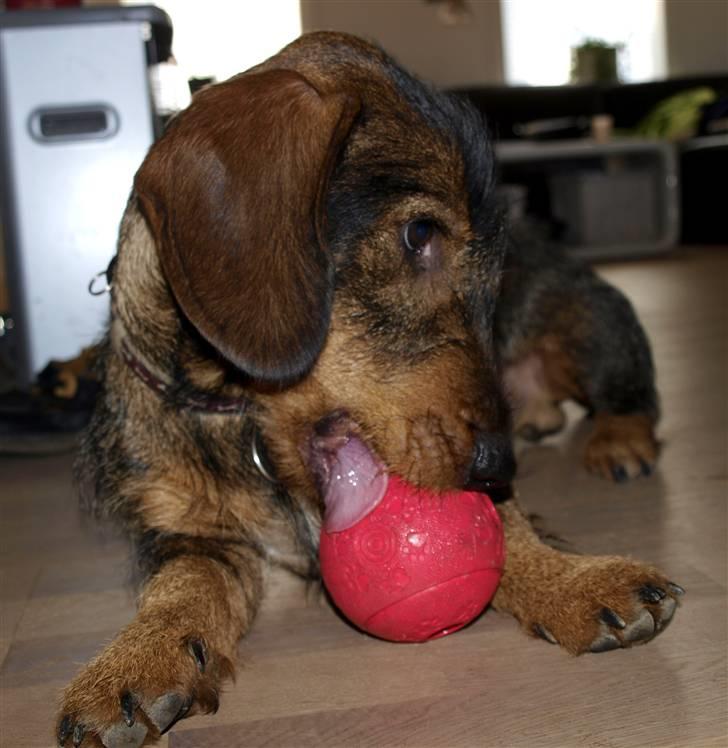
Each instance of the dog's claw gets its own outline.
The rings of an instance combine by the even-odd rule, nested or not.
[[[548,642],[552,644],[559,644],[554,636],[550,631],[540,624],[536,623],[533,627],[533,631],[535,632],[537,636]]]
[[[618,638],[612,634],[607,634],[592,642],[589,649],[591,653],[600,653],[614,650],[620,648],[622,645]]]
[[[188,642],[188,650],[195,660],[200,673],[204,674],[207,662],[205,647],[203,643],[200,639],[190,639]]]
[[[128,691],[125,691],[120,698],[120,704],[123,717],[125,722],[128,727],[132,727],[135,721],[134,712],[137,706],[136,701],[132,694]]]
[[[73,730],[73,721],[70,715],[65,715],[62,719],[58,727],[57,735],[58,745],[63,748],[67,739],[71,734]]]
[[[642,601],[646,603],[652,603],[654,604],[659,602],[666,596],[666,592],[661,588],[651,585],[645,585],[639,589],[639,596]]]
[[[661,631],[669,624],[673,617],[678,605],[677,600],[671,597],[667,597],[661,604],[661,616],[656,622],[656,627],[657,631]]]
[[[73,744],[74,748],[79,748],[85,736],[86,730],[85,725],[78,723],[73,730]]]
[[[210,700],[211,707],[209,713],[216,714],[219,709],[219,694],[215,693],[211,695]]]
[[[618,465],[611,468],[612,476],[615,482],[620,483],[626,482],[629,476],[625,467],[621,465]]]
[[[686,592],[684,588],[677,584],[669,581],[667,585],[670,592],[674,595],[679,596],[683,596]]]
[[[622,630],[626,628],[627,624],[615,611],[605,607],[601,610],[600,618],[602,621],[611,627]]]
[[[193,698],[187,698],[182,704],[178,712],[165,728],[160,730],[160,734],[165,734],[178,722],[187,716],[188,712],[189,712],[193,702]]]

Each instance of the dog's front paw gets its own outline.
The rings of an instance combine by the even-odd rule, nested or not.
[[[644,414],[624,415],[602,414],[595,415],[593,431],[586,445],[584,456],[585,467],[591,472],[612,480],[620,482],[643,475],[648,475],[652,472],[658,456],[659,446],[654,434],[652,420]]]
[[[672,619],[684,590],[678,585],[671,582],[655,568],[620,557],[585,557],[573,556],[568,568],[556,577],[549,580],[548,589],[539,595],[527,617],[520,616],[522,624],[533,634],[555,644],[559,644],[572,653],[602,652],[648,642],[663,631]]]
[[[229,659],[212,651],[202,636],[175,631],[173,621],[155,620],[133,622],[95,659],[86,666],[65,691],[56,728],[58,746],[104,746],[108,748],[135,748],[152,743],[179,720],[198,712],[210,713],[217,710],[219,681],[232,674],[232,665]]]

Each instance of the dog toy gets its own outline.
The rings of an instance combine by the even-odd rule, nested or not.
[[[480,614],[496,591],[504,564],[503,530],[498,513],[487,495],[475,492],[455,491],[440,494],[416,487],[395,475],[383,476],[371,480],[378,481],[380,498],[365,516],[344,527],[335,512],[327,511],[320,539],[320,563],[323,580],[336,606],[357,627],[382,639],[399,642],[422,642],[456,632]]]

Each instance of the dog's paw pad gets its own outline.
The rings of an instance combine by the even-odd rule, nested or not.
[[[148,731],[147,727],[139,721],[130,726],[122,722],[113,725],[100,734],[100,740],[105,748],[139,748],[143,743],[147,735]]]
[[[175,692],[171,692],[161,696],[154,701],[145,711],[148,718],[161,734],[165,733],[175,724],[186,716],[192,706],[193,698]]]
[[[624,628],[622,634],[623,640],[630,643],[633,643],[650,640],[654,635],[656,630],[655,620],[649,610],[642,610],[638,617]]]

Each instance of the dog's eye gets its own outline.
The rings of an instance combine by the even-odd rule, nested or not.
[[[417,256],[421,256],[427,253],[429,245],[433,237],[435,230],[435,225],[433,221],[426,219],[419,219],[410,222],[404,227],[403,240],[406,249]]]

